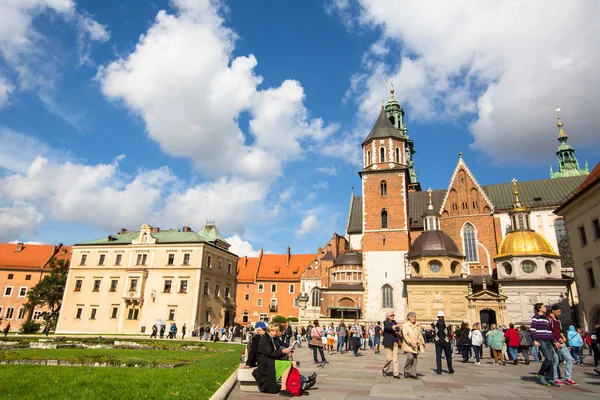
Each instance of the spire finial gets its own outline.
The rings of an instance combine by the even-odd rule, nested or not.
[[[393,81],[391,84],[390,92],[392,96],[393,98],[394,96],[395,91],[393,83]]]
[[[518,190],[516,177],[512,179],[513,187],[513,191],[515,196],[515,200],[514,207],[521,207],[521,206],[518,195]]]
[[[560,129],[563,125],[563,122],[561,121],[560,112],[561,110],[557,104],[556,107],[555,111],[557,114],[557,125]]]
[[[430,187],[427,191],[428,195],[428,208],[429,210],[433,210],[432,197],[432,190]]]
[[[459,159],[462,159],[463,154],[464,153],[460,152],[458,154]]]

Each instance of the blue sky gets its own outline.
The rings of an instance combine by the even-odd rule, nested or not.
[[[370,0],[314,2],[173,0],[145,2],[52,0],[0,1],[4,13],[0,18],[0,239],[73,244],[146,223],[169,229],[188,225],[200,230],[207,219],[213,220],[240,253],[252,254],[259,248],[282,253],[289,244],[294,252],[313,252],[335,232],[344,233],[351,187],[360,195],[360,143],[368,133],[393,82],[417,151],[415,162],[422,188],[446,188],[460,151],[481,184],[546,178],[557,147],[555,105],[559,103],[566,131],[580,161],[588,160],[592,169],[599,158],[597,95],[600,84],[595,67],[600,60],[598,4],[586,1],[570,2],[539,10],[535,4],[456,1],[451,5]],[[555,29],[559,19],[564,29]]]

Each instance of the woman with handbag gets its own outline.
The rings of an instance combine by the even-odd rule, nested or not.
[[[504,343],[504,333],[498,330],[495,324],[492,324],[489,331],[487,336],[488,340],[488,345],[492,350],[494,361],[494,365],[499,365],[497,364],[505,365],[504,357],[502,351]]]
[[[471,341],[469,337],[470,331],[468,323],[463,322],[460,328],[456,332],[457,344],[460,350],[463,359],[462,363],[467,363],[469,358],[469,350]]]
[[[386,376],[391,364],[393,368],[393,377],[400,380],[398,357],[398,350],[401,343],[400,337],[401,335],[401,326],[397,324],[394,318],[396,314],[392,311],[387,313],[386,318],[383,324],[383,345],[386,358],[385,364],[382,368],[382,375]]]
[[[318,320],[314,320],[314,325],[311,332],[311,340],[308,346],[312,348],[315,365],[323,365],[327,363],[324,355],[322,338],[324,333],[322,328],[318,326],[320,325]],[[322,361],[318,362],[317,351],[320,353]]]
[[[529,365],[530,362],[529,357],[529,348],[533,345],[533,341],[525,325],[521,325],[519,330],[520,340],[519,352],[523,355],[526,365]]]
[[[425,351],[425,343],[419,326],[416,322],[416,313],[410,311],[407,315],[407,320],[405,324],[403,324],[402,333],[403,339],[402,344],[402,348],[406,355],[407,356],[404,368],[404,377],[407,378],[418,379],[417,372],[417,360],[418,354]]]

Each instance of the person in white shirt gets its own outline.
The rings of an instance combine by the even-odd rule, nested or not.
[[[480,358],[482,358],[482,352],[483,336],[480,330],[480,323],[475,323],[472,329],[469,333],[469,338],[471,341],[472,348],[476,358],[476,365],[480,365]]]

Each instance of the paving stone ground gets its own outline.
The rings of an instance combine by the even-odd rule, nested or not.
[[[369,351],[360,352],[364,355],[356,358],[350,353],[325,355],[329,364],[322,368],[316,368],[312,356],[312,352],[303,346],[295,351],[294,357],[301,362],[300,368],[302,375],[318,374],[317,383],[305,398],[310,399],[338,400],[421,399],[443,398],[447,400],[480,399],[494,400],[521,399],[533,400],[564,399],[600,399],[600,376],[593,371],[593,357],[585,357],[586,365],[573,367],[573,378],[580,386],[552,388],[538,384],[534,376],[540,367],[540,363],[498,366],[494,366],[489,358],[483,358],[481,365],[454,363],[455,374],[435,374],[435,350],[433,344],[429,344],[426,353],[420,355],[418,366],[419,379],[393,379],[391,368],[387,377],[382,376],[381,369],[386,357]],[[240,392],[238,384],[229,396],[229,400],[257,400],[281,398],[278,395]],[[405,357],[401,351],[400,356],[400,368],[402,369]],[[454,360],[461,360],[460,355],[454,354]],[[484,354],[490,351],[484,348]]]

